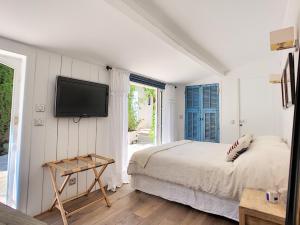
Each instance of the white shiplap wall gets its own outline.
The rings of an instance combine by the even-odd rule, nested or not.
[[[44,162],[91,153],[103,154],[107,148],[108,142],[107,130],[108,126],[107,118],[82,118],[79,123],[74,123],[72,118],[56,118],[53,116],[54,102],[55,80],[57,75],[61,75],[81,79],[108,84],[109,80],[108,73],[103,67],[67,57],[40,50],[36,50],[36,57],[34,78],[34,92],[32,112],[32,119],[41,118],[45,121],[45,126],[34,126],[32,120],[31,137],[30,160],[27,205],[27,213],[31,215],[36,215],[48,209],[51,204],[54,195],[52,189],[48,170],[41,167]],[[78,175],[76,185],[68,186],[63,196],[64,198],[69,197],[84,191],[94,178],[92,172],[85,172]],[[35,104],[43,104],[47,107],[45,112],[35,112]],[[57,181],[62,182],[62,178],[57,175]]]

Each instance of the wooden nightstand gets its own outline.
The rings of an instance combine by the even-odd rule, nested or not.
[[[240,203],[239,212],[239,224],[242,225],[285,225],[285,215],[286,211],[284,206],[282,203],[274,204],[267,202],[265,198],[265,192],[260,191],[252,189],[245,189],[243,192]]]

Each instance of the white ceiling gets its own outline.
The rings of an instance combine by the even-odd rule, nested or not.
[[[183,33],[200,46],[212,54],[229,70],[231,70],[237,67],[259,58],[263,58],[272,54],[269,49],[269,33],[274,30],[280,28],[284,19],[284,14],[286,10],[287,0],[183,0],[134,0],[138,3],[152,12],[163,18],[164,21],[172,21],[177,27]]]
[[[1,9],[0,18],[0,36],[8,38],[92,62],[99,62],[119,67],[160,80],[173,83],[187,83],[214,74],[206,65],[208,65],[217,71],[228,71],[248,62],[268,55],[268,35],[271,30],[280,27],[284,15],[286,0],[183,0],[127,0],[136,3],[156,19],[156,24],[163,34],[168,28],[173,33],[164,35],[174,44],[172,44],[153,31],[109,3],[110,0],[50,0],[46,1],[34,0],[0,0]],[[200,64],[198,59],[203,60]]]

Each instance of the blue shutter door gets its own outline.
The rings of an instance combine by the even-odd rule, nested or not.
[[[186,112],[186,116],[184,117],[186,117],[185,130],[185,139],[187,139],[192,140],[193,134],[193,113],[191,112]]]
[[[201,114],[202,127],[201,134],[201,139],[202,141],[213,142],[219,142],[219,109],[219,86],[218,84],[214,84],[212,85],[206,85],[202,86],[203,98],[203,102]]]
[[[186,86],[185,105],[185,138],[191,140],[203,141],[212,142],[219,142],[219,84],[211,84],[210,85],[190,86]]]
[[[194,140],[200,140],[200,118],[199,114],[200,100],[199,95],[200,93],[199,86],[188,86],[190,87],[186,87],[186,94],[185,99],[186,97],[185,116],[185,139]]]

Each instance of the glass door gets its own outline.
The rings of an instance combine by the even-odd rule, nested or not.
[[[130,91],[128,97],[128,144],[129,158],[136,151],[152,146],[156,145],[159,141],[157,129],[158,115],[158,89],[153,87],[152,87],[132,82],[130,84]]]

